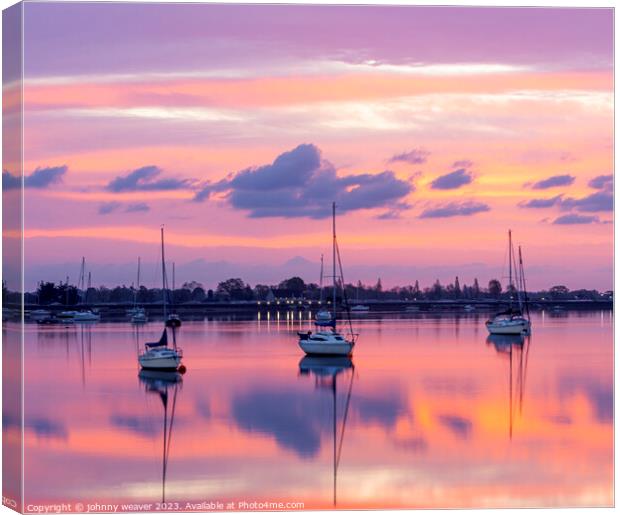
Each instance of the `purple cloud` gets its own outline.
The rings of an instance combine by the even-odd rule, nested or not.
[[[378,174],[358,174],[339,178],[332,164],[321,158],[320,150],[314,145],[303,144],[278,156],[273,163],[240,171],[216,183],[205,185],[195,196],[195,201],[205,201],[213,192],[226,192],[226,198],[232,207],[249,212],[249,217],[298,217],[321,218],[329,216],[331,212],[331,201],[335,200],[341,212],[375,208],[385,208],[393,214],[410,207],[403,199],[414,189],[411,183],[397,178],[392,171],[387,170]]]
[[[470,160],[464,159],[466,160],[458,160],[453,163],[452,167],[455,168],[470,168],[473,166],[473,162]]]
[[[559,217],[553,221],[553,224],[560,225],[588,224],[599,223],[600,221],[598,216],[590,215],[583,215],[573,213],[565,215]]]
[[[431,153],[423,149],[413,149],[413,150],[392,156],[387,162],[406,162],[412,164],[424,164]]]
[[[552,176],[546,179],[537,182],[532,185],[532,189],[547,189],[562,186],[567,186],[573,184],[575,177],[568,174]]]
[[[191,187],[191,181],[185,179],[167,178],[158,179],[162,171],[158,166],[148,165],[135,170],[124,176],[119,176],[112,180],[106,187],[107,190],[115,192],[142,191],[160,191],[184,189]]]
[[[613,193],[610,191],[600,191],[579,199],[569,198],[563,199],[560,206],[564,209],[574,209],[581,212],[609,212],[613,211]]]
[[[100,215],[105,215],[120,211],[124,206],[123,212],[128,213],[146,212],[150,210],[150,207],[145,203],[138,203],[124,204],[120,202],[113,201],[101,204],[98,211]]]
[[[65,165],[53,167],[38,167],[29,175],[24,177],[24,187],[28,188],[43,189],[62,182],[63,177],[69,168]],[[2,185],[4,190],[13,189],[21,188],[21,181],[20,177],[13,175],[6,170],[3,170],[2,179]]]
[[[613,175],[609,174],[610,175],[601,175],[594,178],[590,180],[588,184],[591,188],[603,190],[607,190],[611,191],[613,187]]]
[[[486,204],[472,201],[467,201],[461,203],[455,202],[427,209],[420,214],[418,218],[443,218],[459,216],[470,216],[482,212],[490,211],[490,207]]]
[[[542,199],[533,199],[528,201],[524,201],[519,203],[519,207],[526,208],[545,208],[552,207],[561,203],[562,195],[558,195],[550,198]]]
[[[448,190],[460,188],[460,187],[470,183],[473,181],[473,174],[464,168],[462,168],[455,171],[438,177],[432,181],[431,186],[432,189]]]

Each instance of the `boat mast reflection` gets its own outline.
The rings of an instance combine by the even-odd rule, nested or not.
[[[333,502],[334,508],[337,504],[337,473],[342,451],[342,447],[348,415],[352,390],[354,375],[354,366],[352,360],[348,357],[327,357],[305,356],[299,363],[299,371],[301,376],[310,375],[314,375],[315,379],[315,387],[318,389],[330,389],[332,393],[333,412],[332,417],[333,445]],[[338,439],[337,416],[337,377],[347,370],[351,370],[350,378],[343,418],[340,436]]]
[[[509,362],[509,437],[512,441],[513,431],[514,405],[516,400],[518,400],[518,405],[519,415],[522,415],[524,394],[529,354],[529,350],[531,345],[531,335],[510,335],[490,334],[487,339],[487,345],[493,345],[498,353],[504,356],[508,356]],[[518,364],[515,377],[513,363],[516,358]],[[519,357],[513,358],[515,352]]]
[[[164,371],[148,370],[142,369],[139,373],[140,382],[145,385],[145,391],[154,395],[158,395],[164,408],[163,427],[162,473],[162,503],[165,503],[165,489],[168,463],[176,404],[177,398],[177,394],[182,382],[182,375],[176,371]],[[170,399],[169,390],[172,390],[172,398],[170,412],[169,411],[169,401]]]

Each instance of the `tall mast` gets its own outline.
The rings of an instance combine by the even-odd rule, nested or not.
[[[512,307],[512,245],[511,230],[508,231],[509,241],[509,287],[508,285],[509,293],[510,307]]]
[[[325,255],[321,254],[321,258],[320,279],[320,301],[322,305],[323,299],[323,285],[324,265],[324,256]]]
[[[336,317],[336,214],[335,216],[336,208],[336,204],[334,201],[332,204],[332,212],[333,240],[333,300],[332,298],[333,306],[333,319],[335,323]]]
[[[164,229],[162,225],[161,230],[161,243],[162,265],[162,282],[163,300],[163,304],[164,324],[167,318],[166,294],[166,277],[165,264],[164,241]]]

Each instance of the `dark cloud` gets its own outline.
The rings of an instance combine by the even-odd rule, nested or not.
[[[473,166],[473,162],[465,159],[466,160],[458,160],[453,163],[452,167],[455,168],[465,168],[467,169],[472,167]]]
[[[63,177],[66,173],[68,169],[67,165],[52,167],[38,167],[31,174],[24,177],[24,187],[28,188],[43,189],[55,184],[61,183]],[[21,181],[20,177],[13,175],[6,170],[3,170],[3,180],[2,184],[4,190],[21,188]]]
[[[126,206],[125,212],[131,213],[140,212],[147,212],[151,209],[150,208],[147,203],[133,203]]]
[[[456,189],[472,182],[473,180],[473,174],[463,167],[453,172],[437,177],[431,184],[431,188],[443,190]]]
[[[613,211],[613,193],[610,191],[600,191],[579,199],[569,198],[563,199],[560,206],[564,209],[573,209],[582,212],[609,212]]]
[[[462,439],[467,439],[470,435],[472,427],[472,422],[468,419],[459,416],[453,415],[442,415],[438,417],[441,424],[449,429],[458,437]]]
[[[552,207],[561,203],[562,195],[558,195],[550,198],[542,199],[533,199],[528,201],[524,201],[518,204],[520,207],[525,208],[536,208],[534,209]]]
[[[604,190],[611,191],[613,188],[613,175],[609,174],[610,175],[601,175],[594,178],[590,180],[588,184],[591,188]]]
[[[3,190],[17,189],[21,187],[21,182],[20,178],[12,174],[7,170],[3,170],[2,177],[2,186]]]
[[[298,217],[321,218],[329,216],[331,212],[331,200],[336,201],[340,212],[377,208],[384,208],[394,213],[409,208],[408,204],[402,200],[414,189],[412,183],[397,178],[392,171],[385,171],[378,174],[361,174],[339,177],[334,167],[327,161],[322,159],[318,148],[310,144],[303,144],[290,151],[282,154],[271,164],[242,170],[216,183],[206,185],[195,196],[195,201],[205,201],[213,192],[226,192],[226,199],[233,208],[248,211],[251,217]]]
[[[98,211],[100,215],[105,215],[109,214],[123,210],[123,212],[129,213],[146,212],[150,210],[150,207],[145,203],[140,203],[124,204],[120,202],[113,201],[101,204]]]
[[[109,214],[113,212],[118,210],[121,206],[122,204],[119,202],[108,202],[100,205],[98,210],[99,214],[104,215]]]
[[[583,215],[573,213],[565,215],[556,218],[552,224],[561,225],[588,224],[599,223],[599,219],[598,216],[588,215]]]
[[[115,192],[142,191],[164,191],[190,188],[191,184],[191,180],[172,178],[159,178],[162,172],[160,168],[156,166],[150,165],[132,171],[128,174],[124,176],[119,176],[112,180],[106,187],[107,190]]]
[[[413,150],[392,156],[387,162],[406,162],[412,164],[424,164],[431,153],[423,149],[413,149]]]
[[[442,218],[458,216],[470,216],[477,213],[489,211],[490,207],[486,204],[478,202],[467,201],[462,203],[454,202],[424,210],[419,216],[419,218]]]
[[[546,179],[536,182],[531,185],[532,189],[547,189],[562,186],[567,186],[573,184],[575,177],[568,174],[552,176]]]

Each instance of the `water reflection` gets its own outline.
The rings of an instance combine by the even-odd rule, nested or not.
[[[320,389],[329,389],[332,395],[333,411],[332,415],[333,431],[332,435],[333,439],[333,506],[337,506],[337,473],[342,451],[342,444],[344,439],[346,426],[351,398],[354,376],[354,367],[350,358],[344,357],[319,357],[305,356],[299,363],[299,371],[302,376],[309,375],[313,375],[315,379],[315,388]],[[350,369],[350,377],[342,421],[340,436],[337,433],[338,420],[337,405],[337,376]]]
[[[223,501],[271,499],[304,502],[307,509],[340,508],[472,507],[584,505],[605,505],[613,502],[613,320],[607,312],[543,320],[537,312],[533,338],[488,337],[481,322],[470,316],[390,315],[379,320],[370,315],[359,321],[361,337],[355,353],[355,368],[350,360],[302,359],[295,337],[300,314],[281,309],[279,331],[275,309],[251,320],[188,322],[178,335],[190,358],[191,381],[177,377],[139,377],[136,358],[140,343],[160,333],[158,322],[140,326],[106,323],[74,328],[27,326],[25,338],[25,418],[24,447],[28,502],[94,499],[111,500],[150,502],[167,497],[194,502],[208,497]],[[303,312],[301,324],[311,324]]]
[[[487,344],[492,344],[498,353],[508,357],[509,369],[508,378],[509,382],[508,393],[509,399],[508,404],[509,414],[508,416],[509,438],[512,439],[513,433],[513,422],[516,408],[520,417],[523,410],[523,402],[528,361],[529,351],[531,345],[532,335],[505,335],[493,334],[488,336],[487,340]]]
[[[182,375],[175,371],[163,371],[141,370],[139,374],[139,380],[145,387],[145,391],[149,394],[156,395],[160,398],[163,408],[162,441],[162,470],[161,474],[162,480],[161,499],[164,504],[166,500],[166,480],[168,464],[172,439],[173,426],[177,400],[177,394],[182,381]]]

